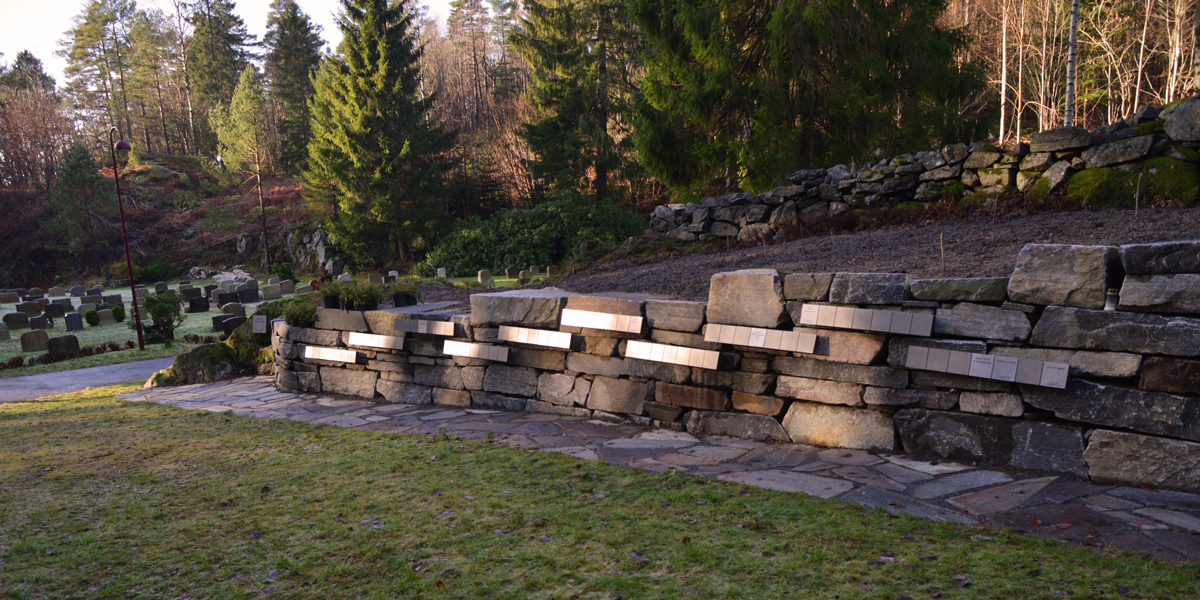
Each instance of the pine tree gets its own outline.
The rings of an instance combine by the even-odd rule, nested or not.
[[[417,44],[414,13],[408,3],[391,4],[386,0],[342,0],[343,11],[337,21],[344,38],[337,55],[324,59],[314,81],[316,94],[310,102],[313,123],[306,177],[310,206],[327,214],[338,240],[361,264],[378,263],[395,253],[408,262],[412,242],[424,232],[440,208],[438,193],[446,166],[439,155],[451,146],[454,138],[428,118],[434,98],[420,94],[420,65],[422,50]]]
[[[268,26],[264,41],[267,47],[264,70],[271,96],[279,107],[280,165],[285,170],[295,172],[301,170],[307,157],[307,146],[310,135],[308,101],[314,95],[311,75],[320,65],[322,42],[319,35],[321,27],[312,23],[307,15],[302,12],[294,0],[273,0],[268,21]]]
[[[189,60],[192,92],[197,103],[197,115],[203,115],[219,103],[229,101],[238,82],[241,73],[248,64],[251,57],[249,47],[254,44],[254,38],[248,33],[244,23],[234,12],[234,3],[229,0],[197,0],[192,5],[190,18],[193,28]],[[197,145],[202,154],[215,151],[216,140],[202,118],[197,127]]]
[[[29,91],[47,94],[53,93],[55,89],[55,82],[54,78],[45,73],[42,61],[27,50],[23,50],[16,55],[12,66],[6,69],[0,64],[0,88],[10,91]]]
[[[103,263],[107,246],[107,233],[111,232],[116,208],[113,182],[100,174],[100,166],[86,147],[78,141],[74,141],[65,150],[58,168],[58,177],[50,195],[50,206],[54,217],[45,225],[55,241],[55,248],[77,255],[97,267]]]
[[[219,105],[213,110],[212,125],[219,141],[219,149],[224,162],[230,168],[239,172],[254,175],[262,223],[262,239],[264,246],[264,265],[270,266],[272,262],[262,186],[262,173],[270,160],[268,141],[268,109],[260,77],[252,65],[244,69],[228,106]]]

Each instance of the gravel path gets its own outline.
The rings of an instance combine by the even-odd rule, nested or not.
[[[555,286],[575,292],[641,292],[694,300],[707,300],[709,280],[714,273],[751,268],[774,268],[788,272],[902,272],[924,277],[971,277],[1011,275],[1019,251],[1026,243],[1095,244],[1116,245],[1143,242],[1200,239],[1200,207],[1181,209],[1151,209],[1135,211],[1098,211],[1050,212],[992,222],[988,220],[947,221],[918,225],[884,227],[874,231],[806,238],[769,246],[693,253],[689,255],[618,260],[594,267],[555,282]],[[428,284],[422,285],[423,301],[465,300],[469,294],[480,291]],[[941,265],[941,245],[944,238],[945,268]]]

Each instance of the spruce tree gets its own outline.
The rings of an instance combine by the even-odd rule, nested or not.
[[[249,47],[254,44],[254,38],[249,34],[243,21],[234,12],[234,3],[229,0],[196,0],[191,6],[190,21],[193,27],[192,39],[189,48],[189,60],[192,91],[198,105],[198,114],[204,114],[219,103],[229,101],[238,82],[241,73],[249,63],[250,56]],[[216,140],[207,124],[202,120],[198,126],[197,139],[198,149],[203,153],[215,152]]]
[[[417,42],[416,17],[410,5],[379,0],[342,0],[343,10],[337,22],[344,38],[337,55],[324,59],[314,79],[315,95],[309,104],[312,115],[308,168],[305,174],[310,205],[330,218],[332,229],[341,245],[362,264],[376,264],[393,255],[408,262],[412,243],[423,234],[440,209],[439,193],[446,166],[440,155],[451,146],[454,137],[429,119],[433,97],[421,94],[420,65],[422,51]]]
[[[252,65],[244,69],[228,106],[219,105],[213,110],[212,125],[219,141],[219,149],[225,163],[230,168],[241,173],[254,175],[262,225],[262,241],[264,245],[264,265],[268,267],[272,264],[262,186],[262,173],[270,161],[270,153],[268,145],[268,126],[269,113],[260,77]]]
[[[54,241],[53,247],[81,257],[97,268],[103,263],[108,237],[117,212],[114,182],[100,173],[100,166],[86,146],[75,140],[64,151],[58,168],[57,179],[50,194],[50,206],[53,216],[45,226]]]
[[[313,95],[311,76],[320,64],[322,42],[319,35],[322,27],[313,24],[307,15],[301,11],[295,0],[273,0],[268,20],[268,27],[264,39],[267,49],[264,71],[271,95],[279,108],[280,166],[287,171],[296,172],[302,169],[307,157],[307,146],[310,135],[308,101]]]

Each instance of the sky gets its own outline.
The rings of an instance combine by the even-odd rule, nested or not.
[[[90,0],[0,0],[0,62],[10,65],[20,50],[29,50],[42,61],[47,73],[54,77],[60,86],[65,82],[62,75],[66,61],[55,55],[67,30],[73,26],[73,20]],[[301,9],[317,24],[323,27],[322,36],[331,50],[340,41],[341,35],[334,23],[334,14],[340,7],[339,0],[296,0]],[[247,25],[248,31],[260,40],[265,32],[270,0],[235,0],[237,13]],[[419,0],[441,23],[449,13],[449,0]],[[173,12],[172,0],[138,0],[138,8],[156,7],[168,14]]]

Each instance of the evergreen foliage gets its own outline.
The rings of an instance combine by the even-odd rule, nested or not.
[[[100,174],[100,166],[86,146],[76,140],[64,151],[56,182],[50,194],[50,207],[54,216],[45,226],[54,241],[52,247],[75,254],[97,266],[102,264],[107,246],[109,227],[114,221],[117,213],[114,182]]]
[[[55,79],[44,72],[43,62],[27,50],[22,50],[16,56],[11,66],[7,68],[0,64],[0,90],[11,91],[36,91],[47,94],[55,92]]]
[[[886,155],[980,133],[977,123],[962,123],[961,103],[984,86],[976,66],[957,61],[967,41],[962,32],[937,26],[947,0],[782,0],[718,0],[707,4],[690,0],[631,0],[631,9],[651,43],[635,125],[635,141],[645,168],[677,191],[697,193],[722,188],[764,189],[783,182],[790,169],[860,158],[879,148]]]
[[[314,79],[315,95],[309,104],[312,115],[312,137],[308,145],[307,197],[312,207],[331,216],[331,229],[342,246],[361,264],[376,264],[393,254],[409,261],[411,245],[424,233],[440,211],[439,191],[446,165],[439,155],[453,143],[453,136],[428,118],[433,98],[421,92],[420,65],[422,49],[418,46],[411,7],[404,3],[390,5],[386,0],[342,0],[343,11],[337,22],[344,36],[339,55],[326,58]]]
[[[268,157],[265,127],[269,116],[261,80],[253,66],[247,66],[242,72],[237,86],[228,102],[220,104],[212,110],[211,123],[219,142],[219,151],[225,165],[232,170],[244,173],[258,173]]]
[[[256,41],[248,32],[244,23],[234,12],[234,3],[230,0],[196,0],[192,5],[191,23],[194,28],[189,48],[192,89],[197,101],[199,113],[203,114],[219,103],[228,101],[238,83],[240,75],[249,64],[250,56],[249,48]],[[202,129],[198,134],[197,143],[202,154],[213,152],[217,142],[210,130]]]
[[[307,144],[311,133],[307,103],[313,95],[311,76],[320,64],[322,42],[320,38],[321,26],[313,24],[307,15],[301,11],[295,0],[273,0],[264,39],[267,49],[264,66],[264,73],[272,96],[279,106],[280,166],[291,173],[301,170],[307,158]]]

